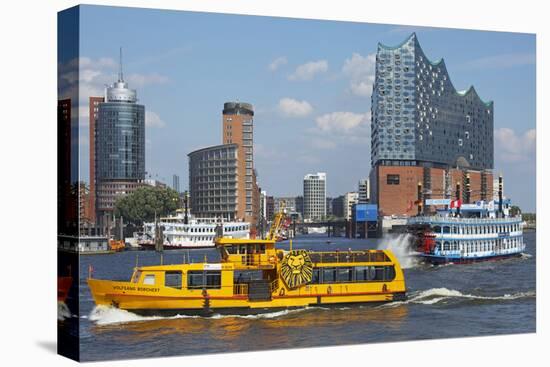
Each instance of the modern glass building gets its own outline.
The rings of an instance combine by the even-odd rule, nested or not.
[[[101,180],[143,180],[145,176],[145,106],[136,103],[136,91],[128,88],[127,83],[120,79],[115,83],[106,89],[105,102],[98,104],[98,117],[96,129],[96,179]]]
[[[372,125],[371,158],[373,167],[378,164],[393,165],[398,161],[398,165],[415,166],[428,162],[445,166],[458,166],[481,170],[493,168],[493,102],[483,102],[472,87],[464,91],[457,91],[451,81],[443,59],[434,62],[427,58],[414,33],[396,48],[378,44],[375,80],[372,97]]]
[[[96,187],[95,198],[96,220],[98,225],[103,228],[109,227],[112,213],[117,199],[134,191],[142,185],[145,178],[145,107],[137,103],[136,91],[128,88],[128,84],[124,81],[121,66],[118,81],[106,88],[103,101],[99,98],[92,98],[98,102],[94,106],[94,149],[93,160],[95,177],[91,177]]]

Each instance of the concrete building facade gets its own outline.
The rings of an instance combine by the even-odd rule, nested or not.
[[[189,164],[189,183],[191,211],[194,216],[206,218],[221,218],[227,220],[235,220],[239,219],[238,212],[239,195],[238,188],[238,144],[225,144],[222,145],[204,148],[188,154]]]
[[[317,174],[306,174],[303,181],[304,203],[304,215],[303,213],[304,220],[318,220],[326,217],[326,173],[318,172]]]

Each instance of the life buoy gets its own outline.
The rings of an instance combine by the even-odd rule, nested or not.
[[[285,290],[286,289],[282,288],[281,289],[279,292],[279,296],[281,296],[281,297],[285,295]]]
[[[327,294],[331,294],[332,292],[332,287],[330,286],[328,286],[327,290]]]

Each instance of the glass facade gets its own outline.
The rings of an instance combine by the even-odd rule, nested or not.
[[[132,103],[114,102],[99,103],[98,119],[96,131],[96,171],[97,179],[104,180],[143,180],[145,176],[145,106]]]
[[[493,102],[485,102],[480,99],[473,87],[463,92],[457,92],[450,80],[444,61],[431,62],[425,55],[418,42],[416,35],[412,34],[407,40],[397,47],[389,47],[379,44],[377,49],[375,80],[372,97],[371,154],[373,166],[384,160],[419,161],[480,169],[493,169]]]

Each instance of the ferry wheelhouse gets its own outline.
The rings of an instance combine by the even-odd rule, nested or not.
[[[396,258],[389,250],[376,250],[329,252],[314,252],[303,250],[285,251],[277,248],[275,239],[262,240],[219,238],[215,242],[220,255],[220,263],[190,263],[136,267],[129,281],[116,281],[88,278],[88,284],[96,305],[113,306],[139,314],[153,315],[197,314],[207,316],[217,313],[224,314],[254,314],[279,310],[321,305],[325,306],[403,300],[406,293],[404,274]]]
[[[436,264],[453,263],[468,263],[487,260],[492,260],[521,255],[525,248],[525,244],[523,240],[523,221],[521,215],[510,216],[510,201],[506,200],[500,208],[496,210],[494,202],[478,202],[474,204],[464,204],[455,208],[438,210],[436,215],[430,216],[418,216],[408,219],[408,230],[415,235],[415,248],[419,256],[428,262]]]
[[[160,228],[162,232],[163,242],[164,249],[198,248],[215,247],[214,241],[217,236],[222,235],[229,238],[246,239],[250,237],[250,223],[233,221],[225,222],[220,220],[208,218],[209,219],[197,218],[186,214],[182,211],[178,211],[175,216],[162,217],[157,223],[153,222],[144,223],[144,229],[143,233],[138,240],[139,245],[145,247],[155,247],[156,228]],[[222,233],[218,233],[221,229]]]

